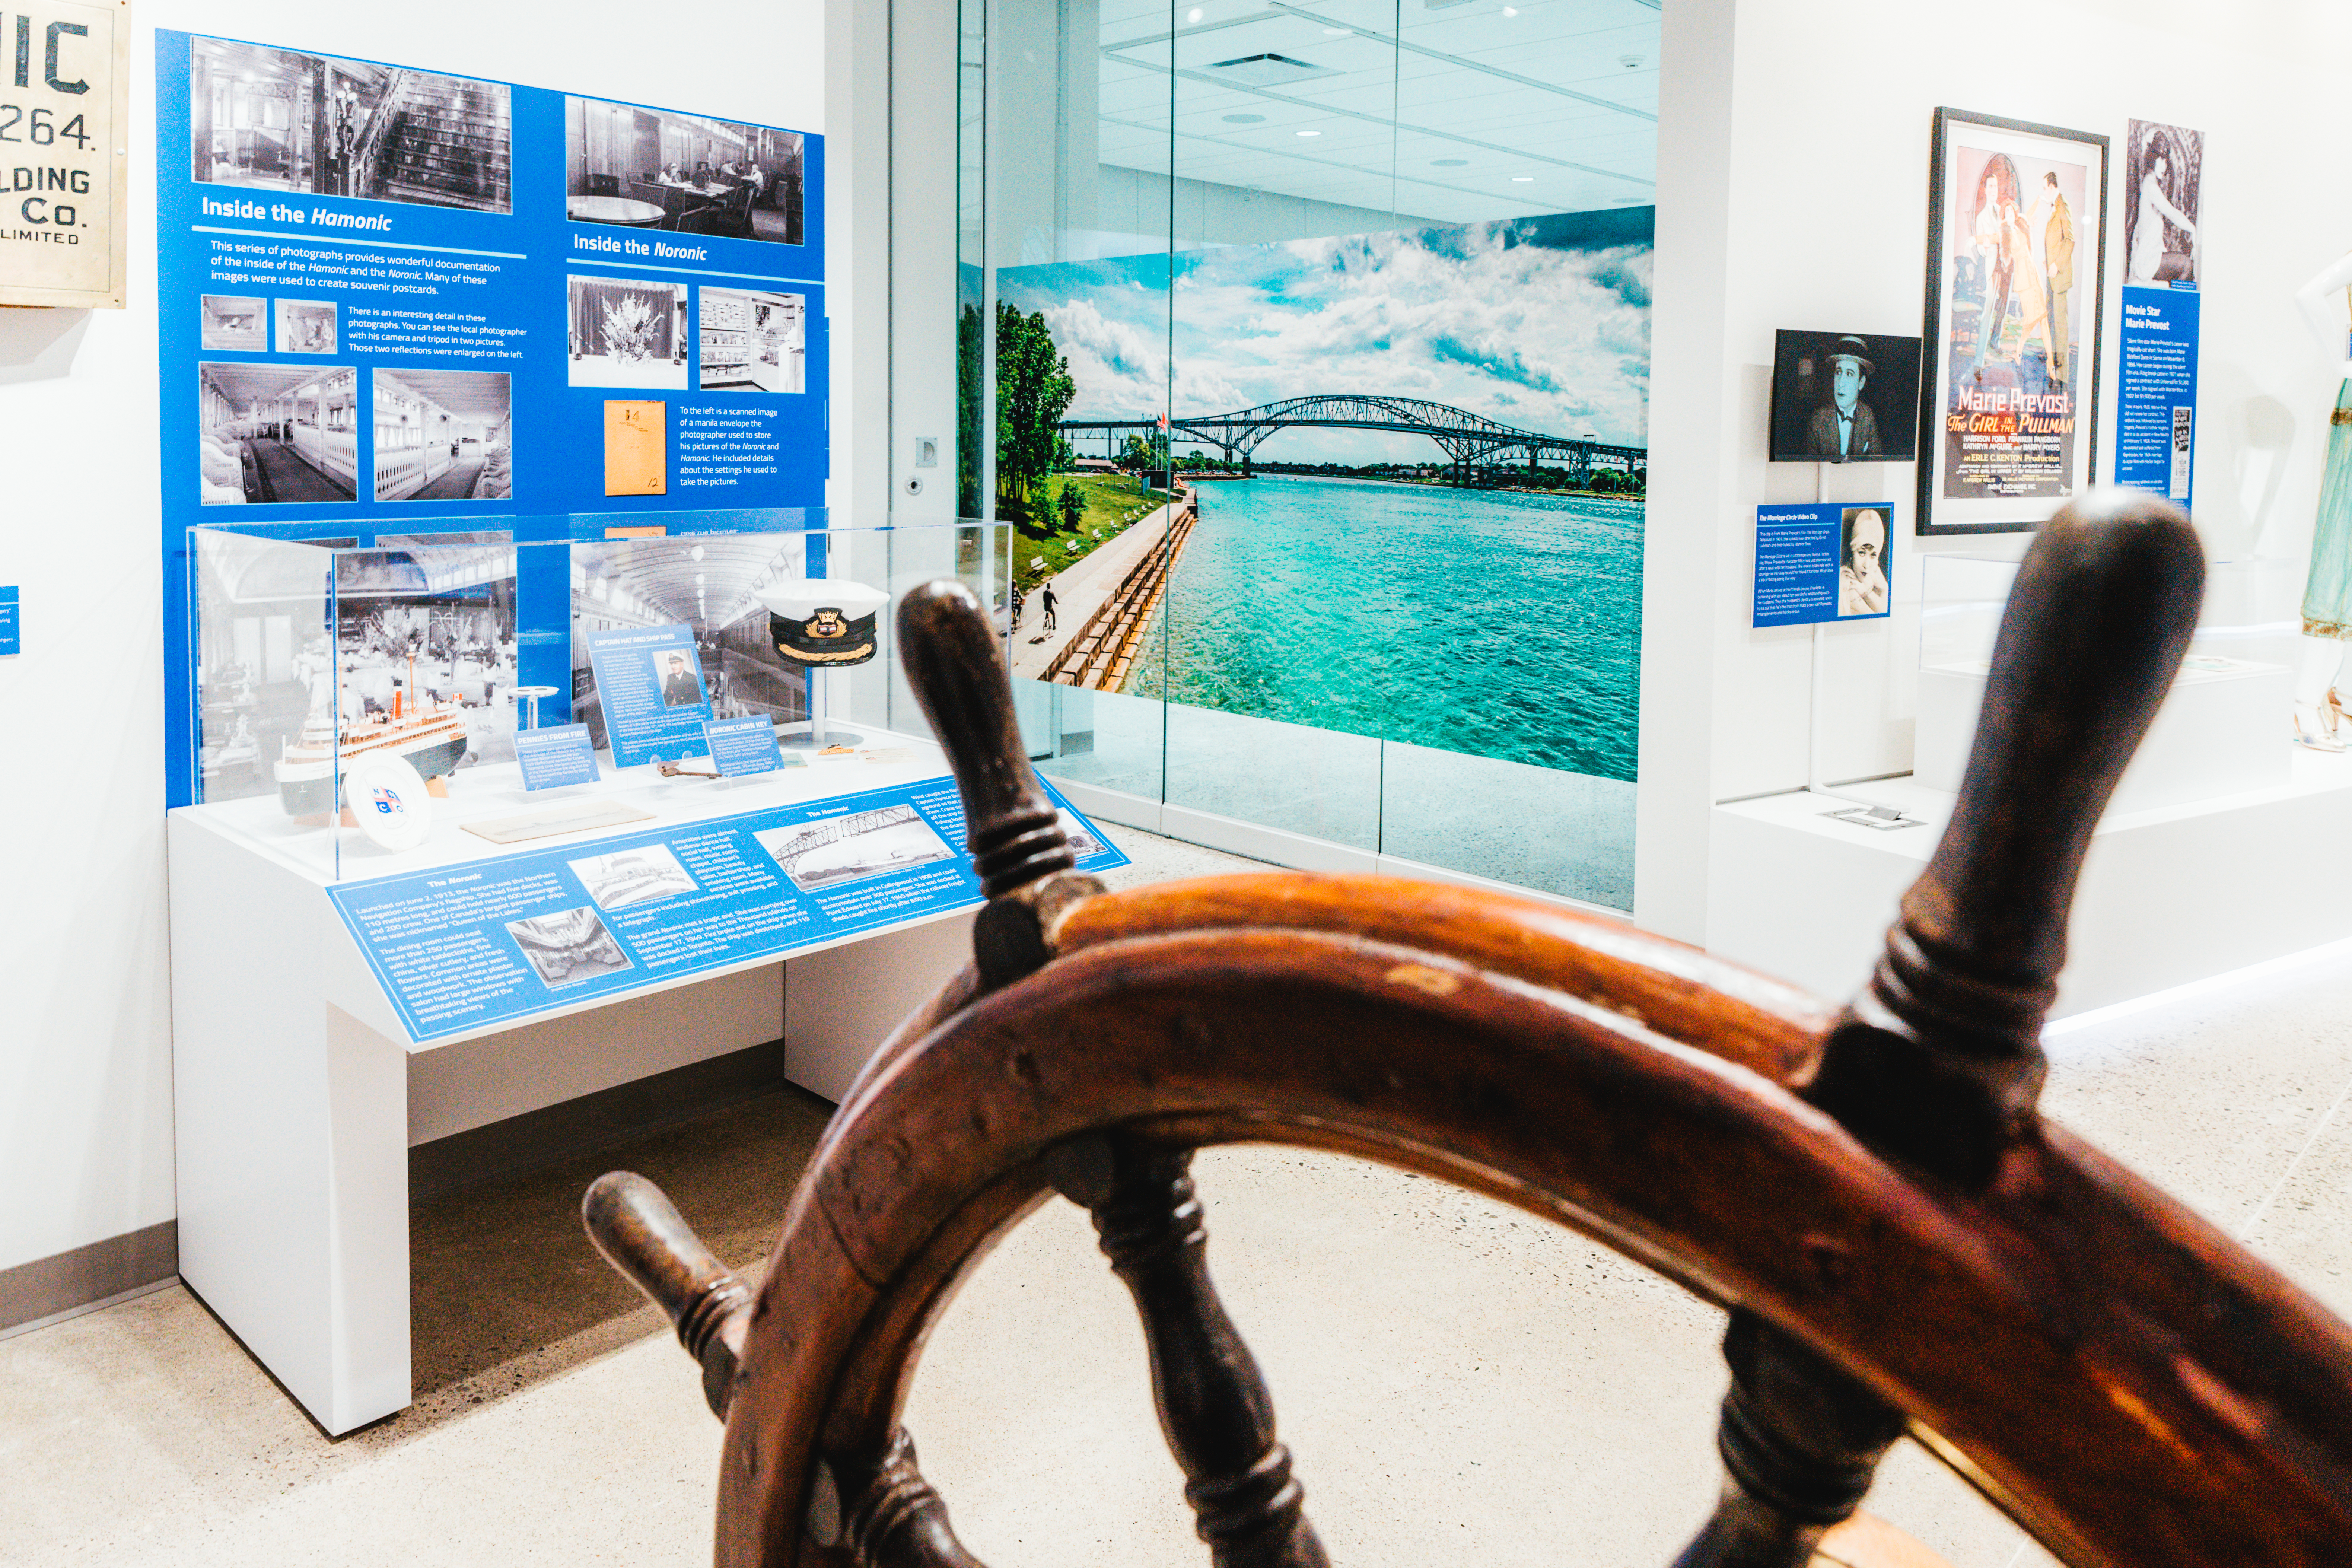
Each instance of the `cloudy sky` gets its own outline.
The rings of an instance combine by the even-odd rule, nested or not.
[[[1629,444],[1646,443],[1652,253],[1646,239],[1593,237],[1587,219],[1571,216],[1431,230],[1191,251],[1171,258],[1156,256],[1011,268],[1000,274],[1000,295],[1024,310],[1042,312],[1078,384],[1069,418],[1150,417],[1168,406],[1179,416],[1226,412],[1314,392],[1381,394],[1448,403],[1525,429]],[[1299,461],[1437,460],[1437,448],[1421,437],[1359,431],[1302,430],[1276,435],[1262,450],[1271,459]]]

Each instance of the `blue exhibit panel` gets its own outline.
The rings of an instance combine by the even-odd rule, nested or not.
[[[2116,482],[2154,491],[2186,507],[2193,492],[2194,443],[2201,299],[2194,289],[2134,286],[2123,289],[2123,327],[2119,357]]]
[[[1886,571],[1892,510],[1886,503],[1821,503],[1759,507],[1751,626],[1759,628],[1885,617],[1890,611]]]
[[[688,106],[645,105],[472,78],[430,61],[362,62],[303,48],[299,39],[248,42],[159,29],[155,37],[159,373],[167,702],[167,804],[195,798],[197,747],[185,533],[197,525],[370,546],[380,534],[502,530],[522,540],[568,537],[572,514],[610,514],[614,524],[659,524],[680,510],[822,508],[827,457],[824,138]],[[526,552],[515,594],[523,680],[562,687],[568,671],[568,588],[561,564]],[[276,118],[289,101],[305,105],[293,127]]]
[[[411,1037],[421,1043],[525,1019],[552,1008],[622,994],[983,902],[963,839],[966,829],[955,783],[944,778],[500,858],[332,887],[328,894]],[[1129,862],[1055,795],[1088,872]]]
[[[0,657],[21,654],[20,591],[16,586],[0,586]]]
[[[600,776],[590,732],[584,722],[518,731],[514,741],[525,789],[533,790],[596,783]]]

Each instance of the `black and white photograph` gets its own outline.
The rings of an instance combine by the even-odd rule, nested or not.
[[[654,845],[567,862],[590,896],[603,910],[613,910],[660,900],[700,890],[698,884],[665,846]]]
[[[797,246],[803,243],[804,144],[800,132],[572,96],[566,99],[566,216],[572,222],[717,236]]]
[[[806,386],[806,307],[804,295],[705,288],[701,291],[699,325],[699,386],[705,390],[751,391],[789,395],[804,393]]]
[[[804,892],[814,892],[844,883],[882,876],[950,858],[955,853],[910,805],[902,805],[757,833],[755,837],[795,887]]]
[[[2128,123],[2126,164],[2125,219],[2126,283],[2145,286],[2197,286],[2202,248],[2200,210],[2203,132],[2135,119]]]
[[[1891,612],[1886,564],[1891,534],[1891,509],[1884,505],[1848,507],[1842,513],[1838,615],[1841,619],[1883,616]]]
[[[380,501],[477,500],[507,500],[512,498],[510,376],[508,373],[378,368],[373,374],[374,498]]]
[[[336,562],[336,704],[345,731],[391,722],[395,716],[412,727],[431,721],[457,747],[444,773],[467,764],[513,761],[513,692],[518,681],[517,551],[501,534],[471,542],[460,534],[405,542],[380,535],[376,549],[339,553]]]
[[[338,307],[332,300],[306,300],[281,298],[276,301],[276,347],[279,353],[332,355],[338,352]]]
[[[1066,810],[1057,810],[1059,824],[1068,839],[1074,858],[1081,861],[1090,856],[1103,852],[1106,846],[1086,828],[1073,814]]]
[[[587,723],[595,745],[608,743],[588,647],[593,633],[684,624],[693,636],[700,681],[716,720],[761,716],[781,726],[808,719],[806,673],[781,658],[770,635],[770,613],[754,592],[777,579],[807,576],[810,540],[801,534],[724,534],[576,542],[572,545],[573,716]],[[667,685],[667,648],[654,669],[656,686]]]
[[[1916,458],[1921,341],[1915,337],[1782,330],[1776,336],[1771,393],[1769,461],[1836,463],[1910,461]]]
[[[198,364],[200,493],[204,505],[280,504],[349,501],[355,498],[357,373],[352,367],[209,362]]]
[[[568,279],[568,382],[572,386],[682,389],[688,387],[688,288],[685,285],[617,278],[573,276]]]
[[[204,351],[264,353],[268,351],[268,303],[263,298],[209,295],[200,296],[200,346]]]
[[[633,968],[633,963],[604,924],[593,906],[582,907],[506,923],[505,927],[542,982],[551,989],[576,984]]]
[[[199,37],[191,41],[190,105],[194,179],[201,183],[256,191],[332,196],[504,213],[511,211],[511,117],[509,90],[504,84]]]

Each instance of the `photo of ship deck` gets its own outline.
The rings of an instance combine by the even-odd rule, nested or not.
[[[374,496],[378,501],[503,500],[512,498],[510,376],[507,373],[379,368],[373,374]]]
[[[201,500],[206,505],[338,502],[356,499],[357,375],[354,367],[208,362],[200,363],[199,443]]]

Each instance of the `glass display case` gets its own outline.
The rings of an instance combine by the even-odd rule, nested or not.
[[[335,879],[384,872],[394,862],[352,781],[377,776],[376,759],[397,759],[431,798],[424,812],[457,822],[500,810],[635,793],[670,798],[683,778],[719,799],[735,781],[710,779],[708,762],[677,773],[680,761],[707,754],[698,722],[767,719],[786,748],[810,748],[812,685],[854,751],[889,753],[929,731],[896,666],[892,608],[906,588],[943,576],[967,583],[1006,626],[1011,531],[1004,524],[950,522],[832,528],[819,512],[734,510],[705,513],[524,518],[509,530],[296,541],[199,527],[189,531],[191,664],[197,676],[186,719],[196,740],[192,796],[200,808],[233,815],[238,829]],[[860,584],[882,595],[870,658],[823,674],[779,652],[770,622],[776,584],[812,580]],[[616,751],[599,668],[657,689],[665,674],[686,701],[657,759]],[[517,757],[518,731],[577,724],[595,759],[598,784],[530,789]],[[664,644],[649,671],[599,663],[595,649],[639,634]],[[440,836],[445,858],[494,843]],[[666,815],[660,798],[631,807]]]
[[[2294,612],[2301,569],[2292,563],[2252,559],[2210,563],[2200,623],[2184,666],[2148,737],[2117,788],[2110,810],[2119,813],[2189,805],[2286,784],[2290,773],[2291,658],[2299,624]],[[1922,595],[1914,779],[1924,786],[1956,793],[1967,763],[2001,616],[2019,567],[2015,561],[1940,553],[1919,557]]]

